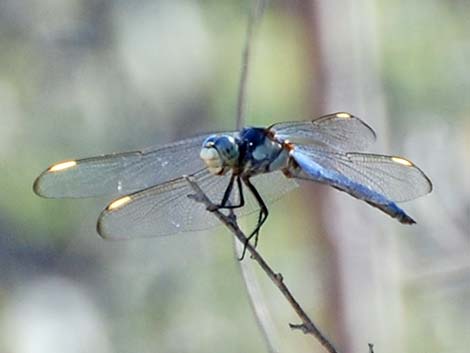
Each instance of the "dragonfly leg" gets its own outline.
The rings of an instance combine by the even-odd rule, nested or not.
[[[232,175],[232,176],[223,196],[222,201],[219,205],[216,205],[217,209],[234,209],[243,207],[245,203],[243,192],[242,184],[239,176],[237,175]],[[239,195],[240,200],[238,204],[236,205],[231,205],[229,200],[233,190],[233,187],[235,180],[236,179]]]
[[[240,262],[244,257],[246,253],[247,243],[255,236],[255,242],[254,246],[256,247],[258,242],[259,231],[266,220],[269,214],[268,209],[262,198],[257,190],[254,185],[250,182],[248,178],[243,178],[243,181],[248,188],[251,192],[260,206],[260,211],[258,216],[258,220],[257,224],[255,228],[247,238],[241,257],[239,258]]]

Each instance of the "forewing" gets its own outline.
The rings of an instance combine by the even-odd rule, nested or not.
[[[34,191],[41,196],[51,198],[75,198],[105,195],[122,195],[134,192],[185,175],[194,173],[204,167],[203,163],[199,156],[199,152],[203,142],[209,134],[204,134],[158,147],[150,148],[140,151],[112,154],[83,159],[66,161],[53,165],[43,172],[36,180],[34,184]]]
[[[419,197],[429,193],[432,189],[432,185],[428,177],[415,165],[410,161],[401,157],[361,153],[343,153],[325,149],[316,148],[313,146],[300,145],[295,147],[296,150],[305,155],[325,169],[334,171],[344,176],[354,182],[362,185],[381,194],[391,200],[398,202],[408,201]]]
[[[116,239],[141,238],[163,236],[206,229],[220,225],[220,221],[206,209],[202,203],[197,202],[188,196],[194,194],[193,190],[184,178],[179,178],[172,181],[126,196],[114,201],[102,212],[98,221],[98,231],[103,238]],[[253,178],[253,183],[257,188],[264,200],[268,203],[276,200],[298,185],[291,179],[287,179],[280,171],[267,174],[263,174]],[[200,187],[214,204],[220,204],[230,179],[230,175],[222,176],[214,176],[204,169],[193,176]],[[259,210],[259,206],[246,188],[244,188],[245,206],[234,211],[238,218]],[[230,202],[234,205],[239,203],[238,187],[234,186]]]
[[[342,112],[324,116],[310,121],[286,122],[278,123],[271,126],[270,130],[273,131],[276,137],[282,140],[288,140],[295,144],[306,144],[321,147],[327,147],[339,151],[362,151],[375,141],[376,135],[372,128],[360,119],[348,113]]]

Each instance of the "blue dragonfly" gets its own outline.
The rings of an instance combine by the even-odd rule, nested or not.
[[[274,124],[267,128],[249,127],[238,131],[199,135],[162,146],[130,152],[111,154],[83,159],[62,161],[47,168],[36,180],[33,187],[36,194],[48,198],[78,198],[111,195],[117,196],[100,214],[97,225],[97,232],[104,238],[119,239],[162,236],[206,229],[218,225],[218,219],[210,214],[205,206],[190,197],[193,192],[184,175],[191,175],[215,205],[224,212],[232,212],[239,217],[258,211],[258,222],[249,237],[257,236],[269,213],[267,205],[298,186],[295,180],[307,180],[329,185],[375,207],[404,224],[412,224],[416,222],[396,203],[411,200],[431,192],[432,186],[430,179],[412,162],[402,157],[366,153],[362,152],[377,138],[374,130],[357,117],[345,112],[339,112],[308,121],[284,122]]]

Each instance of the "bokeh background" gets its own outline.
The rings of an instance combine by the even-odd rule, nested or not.
[[[0,353],[143,352],[261,352],[269,350],[253,315],[229,232],[221,227],[210,232],[155,239],[115,242],[104,241],[95,234],[95,219],[109,199],[71,200],[43,200],[32,194],[33,179],[50,164],[60,160],[135,149],[161,144],[200,132],[234,128],[241,56],[251,2],[245,1],[0,0],[0,14]],[[434,180],[433,194],[402,206],[419,222],[414,227],[403,226],[369,206],[326,187],[306,184],[270,207],[271,215],[261,234],[259,250],[283,277],[301,304],[342,352],[368,352],[367,343],[375,343],[375,352],[465,353],[470,345],[470,131],[470,3],[466,1],[341,0],[329,1],[269,1],[256,35],[249,76],[247,124],[261,126],[284,120],[308,119],[325,113],[346,110],[358,115],[375,128],[380,138],[373,151],[404,155],[416,162]],[[263,293],[258,305],[265,305],[270,317],[271,345],[279,352],[324,352],[315,339],[290,330],[287,323],[299,321],[274,287],[254,266],[255,278]]]

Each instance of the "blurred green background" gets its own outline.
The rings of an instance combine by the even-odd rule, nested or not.
[[[2,191],[0,201],[0,353],[77,352],[262,352],[268,349],[251,310],[229,232],[221,227],[209,232],[154,239],[119,242],[106,242],[96,235],[95,222],[108,198],[84,200],[43,200],[32,194],[32,182],[43,169],[59,160],[130,150],[165,143],[203,131],[234,129],[242,49],[251,2],[246,1],[217,1],[1,0],[0,5],[0,158]],[[283,277],[302,305],[342,352],[367,352],[367,342],[375,343],[376,352],[468,353],[470,338],[470,75],[467,63],[470,56],[470,3],[463,1],[342,0],[334,2],[298,1],[270,1],[257,32],[250,69],[246,124],[264,126],[278,121],[307,119],[343,109],[359,116],[375,127],[380,139],[375,152],[405,155],[417,163],[433,179],[435,190],[428,196],[403,206],[419,223],[412,227],[403,226],[369,206],[324,187],[306,184],[270,207],[270,217],[261,234],[259,250]],[[258,272],[265,303],[271,316],[275,350],[285,352],[323,352],[315,339],[289,329],[288,322],[299,323],[293,312],[269,281]]]

